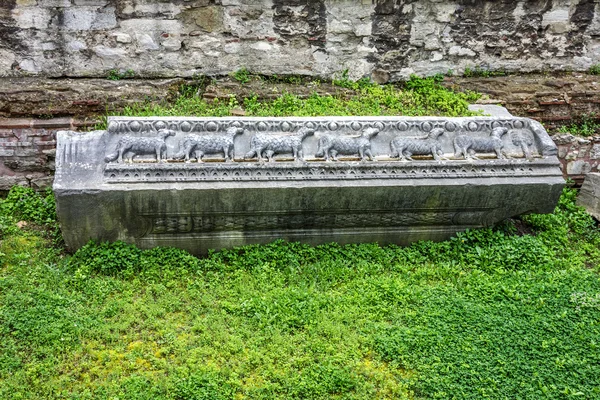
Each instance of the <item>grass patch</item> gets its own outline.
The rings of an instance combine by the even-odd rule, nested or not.
[[[391,85],[378,85],[363,79],[356,82],[349,80],[347,76],[343,76],[333,84],[353,90],[352,95],[323,95],[316,93],[304,98],[294,94],[286,93],[274,100],[260,100],[256,94],[241,99],[233,95],[227,100],[218,99],[207,101],[197,95],[198,85],[181,86],[179,95],[173,102],[160,104],[149,102],[140,103],[123,109],[118,115],[125,116],[213,116],[222,117],[231,115],[233,109],[243,109],[247,116],[326,116],[330,115],[345,116],[372,116],[385,115],[426,116],[430,115],[451,116],[463,116],[480,115],[468,110],[469,104],[478,100],[482,95],[472,92],[454,92],[441,85],[442,75],[425,78],[413,77],[401,88]],[[239,70],[232,77],[243,84],[255,77],[246,70]],[[293,77],[284,77],[276,80],[292,81]],[[95,128],[106,129],[106,121]]]
[[[0,207],[0,398],[33,399],[239,399],[319,399],[520,398],[527,399],[596,398],[600,396],[600,278],[600,231],[590,216],[574,204],[576,191],[566,189],[554,214],[523,217],[533,235],[520,235],[512,222],[495,229],[470,230],[442,243],[420,242],[405,248],[372,244],[311,246],[283,242],[232,249],[197,258],[181,250],[166,248],[142,250],[123,243],[90,243],[70,257],[43,232],[55,230],[51,194],[37,195],[28,189],[14,188]],[[16,228],[17,221],[29,220],[37,228]]]

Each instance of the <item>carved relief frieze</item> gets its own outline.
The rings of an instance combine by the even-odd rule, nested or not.
[[[114,118],[108,124],[108,132],[117,138],[115,149],[106,155],[105,162],[109,164],[157,162],[204,161],[204,156],[218,156],[222,158],[208,160],[214,162],[244,162],[247,167],[249,162],[284,161],[291,157],[296,162],[338,161],[342,156],[345,161],[358,160],[372,162],[389,161],[395,159],[414,162],[413,156],[440,162],[459,160],[476,160],[482,157],[503,159],[507,157],[532,159],[554,151],[543,143],[538,147],[537,132],[531,121],[524,119],[475,118],[445,119],[378,118],[373,120],[334,117],[327,119],[288,118],[272,119],[209,119],[163,120]],[[177,137],[167,142],[169,135]]]
[[[72,250],[91,240],[125,240],[144,247],[165,246],[181,247],[196,254],[205,254],[208,250],[284,239],[314,244],[334,242],[345,243],[371,242],[405,244],[420,240],[443,240],[462,230],[489,225],[522,213],[552,211],[564,185],[555,146],[539,122],[518,118],[475,117],[469,118],[415,117],[387,117],[362,117],[258,118],[110,117],[107,130],[90,132],[57,132],[56,174],[54,187],[66,241]]]

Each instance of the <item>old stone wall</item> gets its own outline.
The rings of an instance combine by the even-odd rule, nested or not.
[[[14,185],[28,186],[39,189],[51,186],[54,170],[54,164],[56,149],[56,130],[79,127],[69,118],[47,120],[21,119],[10,119],[0,120],[0,191],[7,191]]]
[[[547,129],[552,130],[563,125],[568,125],[583,117],[591,117],[600,118],[600,75],[595,75],[575,73],[564,73],[560,74],[534,74],[471,78],[457,77],[447,77],[444,82],[447,87],[456,90],[469,90],[485,94],[488,98],[484,102],[503,105],[514,115],[532,118],[543,122]]]
[[[197,74],[220,75],[245,67],[253,72],[267,74],[297,74],[329,77],[348,68],[351,78],[370,76],[379,82],[403,79],[413,73],[425,75],[453,70],[458,73],[477,66],[493,70],[504,69],[509,71],[584,70],[600,61],[600,3],[596,0],[421,0],[64,0],[1,0],[0,5],[0,76],[43,75],[53,77],[103,77],[111,70],[127,71],[141,77],[187,77]]]

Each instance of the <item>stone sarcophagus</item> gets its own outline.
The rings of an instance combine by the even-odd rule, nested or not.
[[[142,247],[171,246],[202,254],[210,250],[282,239],[316,244],[330,242],[348,243],[367,242],[406,244],[420,240],[443,240],[460,231],[492,225],[507,218],[530,212],[540,213],[551,212],[556,204],[564,184],[554,143],[540,124],[530,119],[486,117],[454,118],[422,117],[223,118],[137,118],[111,117],[106,130],[84,133],[64,131],[58,133],[55,184],[58,214],[67,246],[73,251],[92,239],[99,241],[126,241]]]

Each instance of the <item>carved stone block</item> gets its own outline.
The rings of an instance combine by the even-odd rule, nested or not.
[[[314,244],[335,241],[341,243],[371,242],[405,244],[420,240],[443,240],[462,230],[491,225],[506,218],[529,212],[551,212],[555,206],[564,184],[554,145],[541,125],[535,121],[519,118],[485,118],[332,117],[306,118],[137,118],[109,117],[108,130],[85,133],[59,132],[54,186],[59,216],[67,246],[74,251],[89,240],[123,240],[147,248],[159,245],[181,247],[195,254],[203,254],[210,250],[255,243],[265,243],[280,238]],[[188,163],[193,158],[205,162]]]
[[[337,155],[358,155],[362,162],[368,157],[372,162],[373,158],[371,150],[371,139],[380,132],[378,128],[368,128],[359,136],[354,137],[341,135],[324,134],[319,140],[319,146],[315,157],[323,157],[328,161],[330,157],[335,161],[337,161]]]
[[[225,161],[230,161],[233,159],[234,141],[235,136],[243,133],[243,128],[231,127],[226,130],[224,135],[214,134],[199,135],[195,134],[187,135],[181,143],[179,152],[172,158],[177,159],[185,159],[186,163],[190,161],[190,158],[193,152],[198,162],[202,162],[202,158],[206,155],[217,154],[222,153]]]
[[[600,173],[594,173],[591,172],[587,173],[577,199],[577,205],[581,206],[596,219],[600,221]]]
[[[251,150],[246,154],[245,158],[257,158],[260,162],[263,158],[267,158],[270,162],[274,161],[273,156],[277,154],[292,154],[295,161],[303,161],[302,141],[313,134],[316,130],[304,127],[295,134],[289,135],[276,135],[260,133],[254,135],[251,141]]]

